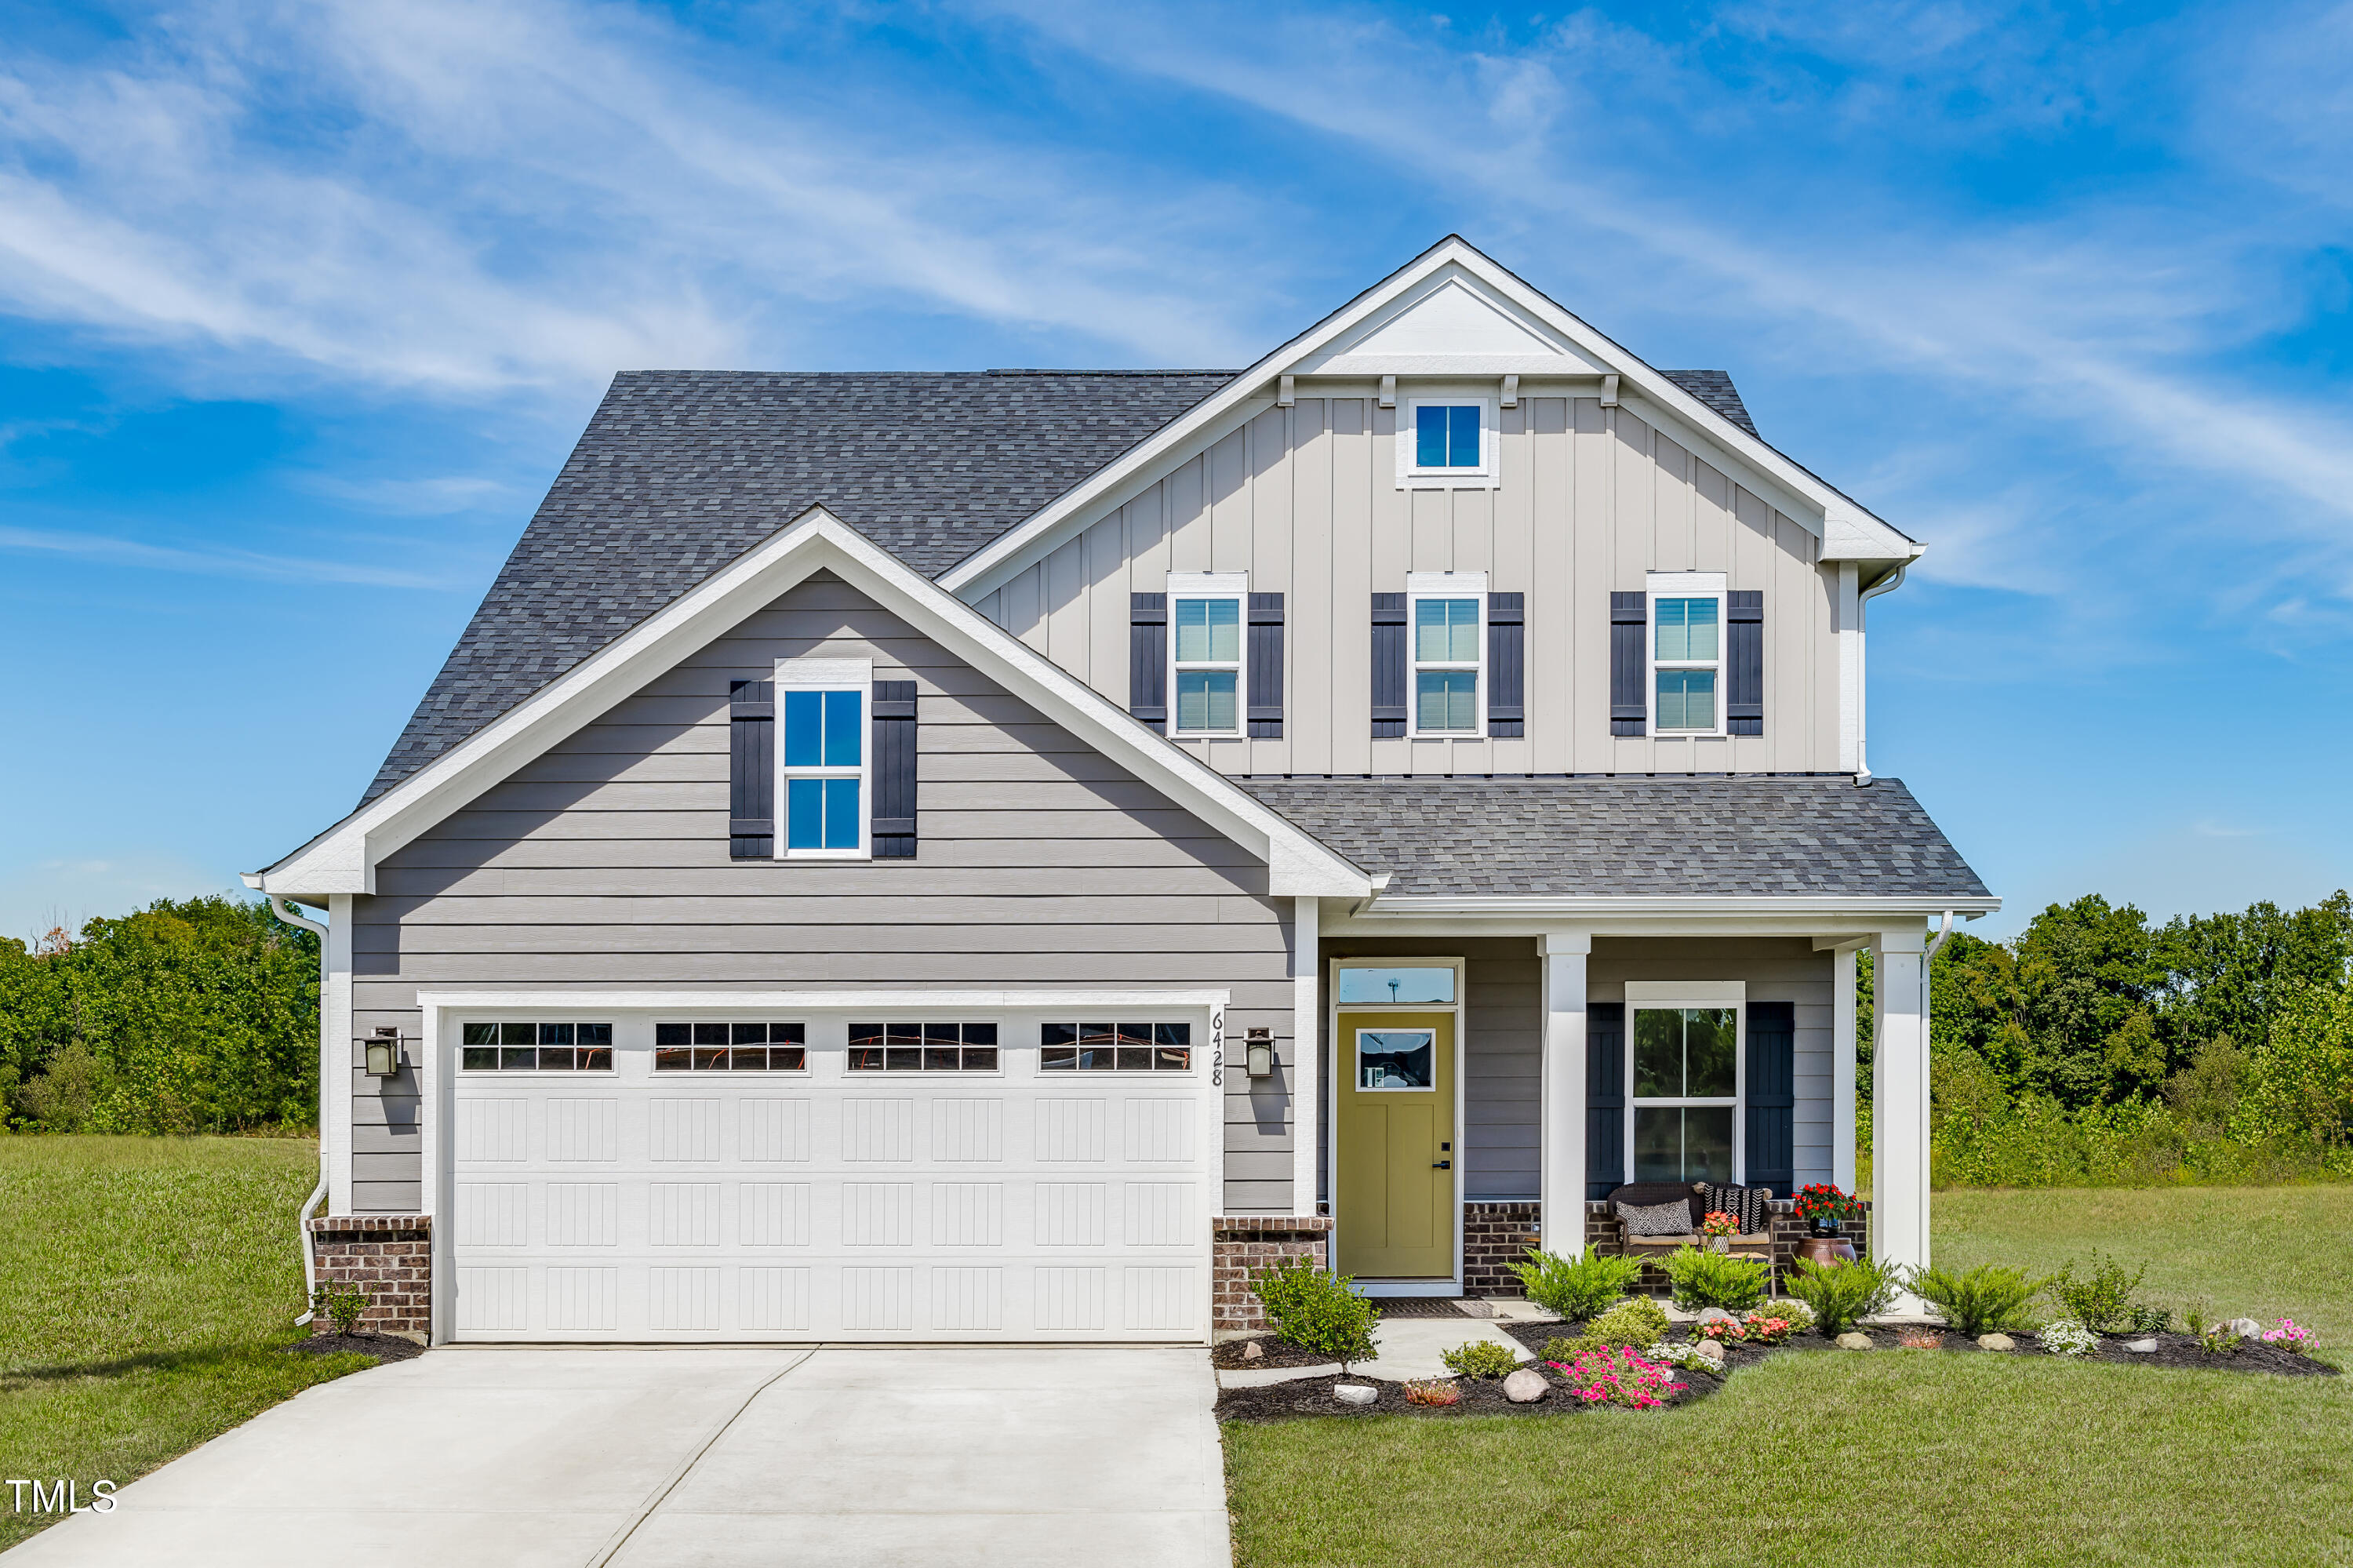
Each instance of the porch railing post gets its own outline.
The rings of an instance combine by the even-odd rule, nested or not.
[[[1540,1133],[1540,1229],[1544,1249],[1563,1256],[1578,1256],[1584,1249],[1587,1150],[1587,971],[1592,937],[1585,932],[1555,932],[1539,938],[1545,1022],[1541,1066]]]
[[[1922,980],[1926,932],[1917,927],[1878,932],[1874,939],[1874,1020],[1872,1251],[1873,1257],[1915,1269],[1930,1261],[1930,1171],[1928,1040]]]

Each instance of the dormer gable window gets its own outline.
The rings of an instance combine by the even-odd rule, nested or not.
[[[1399,397],[1396,436],[1397,482],[1398,488],[1493,488],[1498,472],[1496,400],[1475,395],[1432,395]]]

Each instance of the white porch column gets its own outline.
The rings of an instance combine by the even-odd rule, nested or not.
[[[1858,1020],[1856,989],[1857,972],[1856,946],[1842,946],[1833,952],[1832,1182],[1848,1194],[1857,1192],[1857,1098],[1856,1083]]]
[[[1926,941],[1923,928],[1877,932],[1874,940],[1874,1103],[1871,1249],[1874,1257],[1915,1267],[1926,1266],[1930,1258],[1929,1072],[1923,968]]]
[[[1556,932],[1539,937],[1545,1025],[1541,1058],[1540,1186],[1542,1245],[1548,1251],[1567,1257],[1581,1255],[1585,1236],[1587,1040],[1587,968],[1592,942],[1588,932]]]
[[[322,944],[320,1120],[322,1165],[328,1178],[329,1189],[325,1214],[351,1215],[354,1200],[353,1151],[353,895],[333,895],[329,896],[329,933]]]
[[[1293,1131],[1292,1213],[1301,1217],[1316,1215],[1321,1171],[1322,1104],[1319,1075],[1321,1027],[1320,980],[1320,905],[1316,896],[1295,897],[1293,966],[1294,1012],[1291,1073]]]

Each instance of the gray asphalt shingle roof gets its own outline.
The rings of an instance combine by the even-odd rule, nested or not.
[[[374,799],[817,503],[927,576],[934,576],[1029,516],[1231,380],[1237,371],[1010,371],[946,373],[636,372],[620,374],[362,800]],[[1719,370],[1664,373],[1753,434],[1730,378]]]
[[[1849,776],[1621,777],[1599,778],[1238,779],[1240,787],[1367,872],[1392,875],[1386,895],[1765,895],[1986,896],[1989,891],[1899,779],[1883,778],[1859,788]]]

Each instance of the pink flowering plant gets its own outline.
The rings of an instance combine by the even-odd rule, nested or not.
[[[1672,1368],[1656,1363],[1630,1348],[1603,1348],[1581,1352],[1567,1362],[1554,1361],[1546,1363],[1567,1378],[1571,1393],[1591,1404],[1613,1404],[1638,1409],[1660,1406],[1669,1395],[1687,1392],[1688,1383],[1673,1381]]]
[[[2297,1355],[2308,1354],[2313,1345],[2313,1336],[2309,1330],[2295,1324],[2292,1319],[2284,1318],[2276,1327],[2263,1331],[2260,1337],[2264,1343]]]
[[[1779,1310],[1758,1309],[1749,1311],[1737,1321],[1714,1320],[1697,1325],[1697,1331],[1703,1338],[1723,1343],[1767,1346],[1782,1343],[1802,1326],[1789,1314]]]

